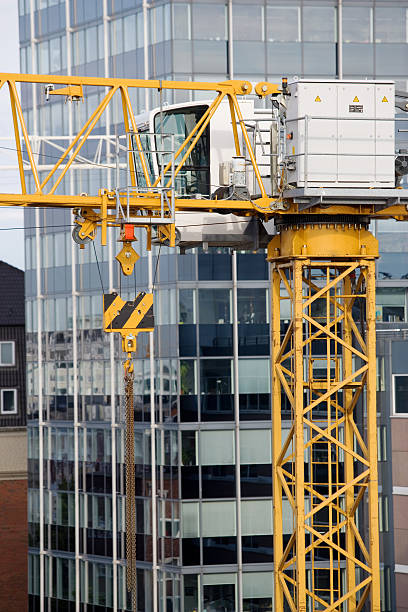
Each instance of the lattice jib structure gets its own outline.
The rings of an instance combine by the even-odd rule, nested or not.
[[[298,611],[360,611],[368,601],[372,611],[380,611],[376,418],[375,293],[375,258],[378,254],[377,242],[364,226],[351,220],[341,223],[334,221],[316,225],[282,225],[280,234],[269,244],[268,258],[271,263],[272,301],[272,324],[274,521],[275,609]],[[369,504],[367,542],[359,529],[358,519],[362,517],[366,500]],[[290,322],[282,328],[280,309],[285,301],[290,303]],[[292,512],[292,527],[284,535],[284,506],[287,502]],[[286,414],[289,427],[282,427]]]

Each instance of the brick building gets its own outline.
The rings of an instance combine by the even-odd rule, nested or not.
[[[25,349],[24,280],[24,272],[4,262],[0,262],[0,501],[0,612],[21,612],[27,609],[27,455],[25,378],[26,374]]]

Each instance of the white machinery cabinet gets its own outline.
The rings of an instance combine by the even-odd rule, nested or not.
[[[394,107],[395,85],[390,81],[338,81],[298,80],[289,84],[290,96],[287,103],[287,133],[286,146],[287,182],[296,187],[358,187],[395,188],[395,169],[394,165],[395,143]]]

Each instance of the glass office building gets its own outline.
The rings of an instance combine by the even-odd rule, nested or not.
[[[268,269],[263,253],[231,252],[227,249],[196,250],[183,256],[162,247],[155,285],[156,325],[153,347],[147,337],[140,336],[135,379],[138,610],[169,611],[243,610],[252,612],[272,609],[273,581]],[[141,257],[133,277],[120,281],[111,238],[110,247],[80,250],[71,240],[71,214],[57,211],[26,211],[26,264],[29,467],[29,577],[30,611],[94,611],[130,609],[125,584],[123,383],[119,340],[103,335],[101,291],[120,290],[123,298],[150,285],[158,252],[148,257],[143,239],[138,244]],[[400,89],[407,89],[408,1],[343,0],[341,9],[336,0],[167,1],[115,0],[19,0],[21,72],[217,81],[230,78],[280,81],[281,76],[395,79]],[[384,253],[378,267],[378,319],[387,323],[407,320],[408,250],[404,225],[385,222],[375,227]],[[46,102],[43,93],[23,86],[22,97],[30,133],[50,137],[42,157],[58,155],[50,143],[55,136],[70,136],[83,121],[83,111],[96,107],[97,97],[89,95],[83,104],[67,105],[61,100]],[[114,187],[112,171],[91,166],[78,172],[64,190],[93,193],[102,187]],[[395,610],[392,572],[393,558],[389,556],[384,567],[382,611]],[[94,132],[102,137],[124,133],[113,108]],[[133,103],[138,111],[157,105],[157,95],[139,92]],[[165,93],[162,100],[170,103],[201,99],[203,94]],[[110,164],[112,151],[106,145],[100,162]]]

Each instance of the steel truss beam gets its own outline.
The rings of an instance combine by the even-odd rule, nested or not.
[[[102,226],[104,234],[108,225],[115,225],[116,216],[106,215],[107,211],[115,210],[118,197],[123,207],[129,205],[132,218],[143,212],[143,216],[157,217],[161,206],[159,194],[155,190],[160,182],[170,188],[172,181],[169,175],[170,163],[163,170],[163,176],[157,177],[152,185],[145,154],[136,123],[130,95],[137,89],[149,89],[161,92],[165,90],[205,91],[216,97],[204,115],[192,129],[174,155],[175,175],[180,171],[223,99],[229,102],[230,122],[236,155],[241,155],[240,134],[247,150],[249,164],[254,172],[261,197],[243,200],[220,199],[216,200],[175,198],[175,210],[180,211],[227,211],[242,215],[255,215],[266,219],[304,214],[316,216],[318,223],[323,211],[314,202],[312,208],[305,208],[301,195],[286,191],[278,198],[267,194],[239,105],[238,99],[251,93],[252,87],[248,81],[199,82],[54,75],[0,73],[0,89],[8,89],[21,191],[13,194],[0,193],[0,206],[58,207],[79,208],[93,216],[96,225]],[[74,169],[78,169],[84,159],[83,149],[95,129],[113,104],[127,133],[132,132],[135,140],[135,149],[148,190],[140,192],[135,188],[130,195],[126,192],[108,192],[102,184],[99,195],[90,196],[85,194],[73,198],[71,192],[67,193],[64,181]],[[61,143],[67,138],[62,135],[58,145],[60,154],[54,163],[50,155],[46,166],[39,163],[39,151],[34,150],[38,139],[29,135],[19,92],[20,84],[36,87],[40,101],[42,89],[44,101],[52,96],[61,96],[67,100],[81,102],[91,93],[99,92],[101,99],[96,108],[89,111],[84,124],[66,145]],[[353,214],[363,217],[407,220],[408,216],[402,191],[391,194],[390,190],[374,190],[376,194],[364,190],[358,194],[353,189],[345,199],[331,197],[326,203],[325,213],[340,216]],[[255,93],[260,98],[283,91],[277,84],[260,82],[255,87]],[[132,157],[129,161],[131,183],[136,187],[134,162]],[[31,177],[34,189],[29,193],[27,177]],[[318,192],[320,204],[327,197]],[[47,170],[46,176],[40,175],[40,170]],[[108,159],[104,166],[111,167]],[[381,205],[376,201],[380,196]],[[385,209],[383,199],[387,199]]]
[[[320,255],[313,253],[313,236],[320,230],[288,231],[285,238],[276,237],[268,249],[271,263],[272,311],[273,447],[275,611],[312,612],[316,610],[358,612],[369,599],[371,612],[379,612],[380,604],[377,462],[375,316],[375,265],[376,247],[368,232],[351,228],[343,232],[338,231],[336,246],[330,244],[332,232],[321,229]],[[293,516],[289,535],[283,532],[283,498],[289,501]],[[282,331],[280,314],[282,306],[290,302],[291,322]],[[360,524],[364,516],[367,520],[368,534],[365,540]],[[305,242],[296,250],[296,235],[301,231]],[[290,427],[282,430],[282,421],[289,419]],[[351,240],[355,240],[354,248],[350,249]],[[345,256],[341,257],[342,241]]]

